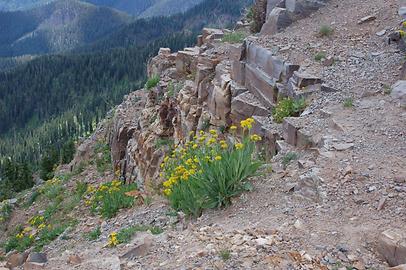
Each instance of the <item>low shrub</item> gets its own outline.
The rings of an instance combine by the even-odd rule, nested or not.
[[[163,171],[160,176],[167,180],[163,183],[164,189],[164,193],[167,197],[175,210],[180,210],[189,215],[199,216],[203,209],[212,208],[217,208],[229,205],[232,197],[236,196],[249,189],[247,178],[255,174],[261,164],[254,154],[255,146],[255,142],[261,139],[258,135],[252,134],[249,131],[252,127],[254,120],[250,118],[241,122],[241,126],[244,131],[244,137],[239,141],[235,135],[230,141],[220,140],[216,130],[212,130],[208,133],[201,131],[183,146],[175,148],[171,155],[165,157],[164,161],[161,165]],[[233,126],[231,130],[237,129]]]
[[[153,76],[147,80],[146,85],[145,83],[145,87],[148,91],[149,90],[157,86],[160,80],[160,77],[157,75],[155,75]]]
[[[284,167],[285,166],[286,167],[291,161],[299,159],[298,158],[298,157],[297,153],[293,152],[291,152],[287,153],[282,159],[282,163]]]
[[[325,37],[329,36],[333,33],[334,29],[327,25],[322,25],[319,30],[319,36],[321,37]]]
[[[239,31],[235,31],[237,32],[233,32],[224,34],[223,39],[222,37],[222,42],[235,43],[242,43],[246,37],[247,35],[246,33]]]
[[[85,234],[85,238],[90,241],[94,241],[99,239],[101,235],[101,230],[100,226],[97,226],[95,229]]]
[[[314,57],[316,61],[321,61],[321,60],[326,58],[326,52],[321,51],[323,52],[319,52],[314,56],[316,57]]]
[[[274,121],[278,123],[282,123],[284,118],[286,117],[299,116],[301,112],[305,109],[306,105],[306,103],[305,99],[294,100],[288,97],[289,98],[284,98],[278,101],[277,105],[275,107],[272,112]]]
[[[128,243],[137,232],[142,232],[149,231],[154,235],[160,234],[164,231],[159,227],[142,225],[134,225],[127,228],[122,229],[118,232],[112,232],[109,236],[109,240],[108,244],[111,248],[112,247],[122,243]]]
[[[343,106],[346,108],[352,108],[353,106],[353,99],[351,98],[346,98],[345,100],[344,98]]]
[[[90,208],[93,213],[99,214],[104,218],[111,218],[115,216],[120,209],[133,207],[134,201],[134,197],[126,195],[127,192],[135,190],[138,187],[134,184],[124,185],[118,180],[113,180],[112,182],[106,183],[101,185],[97,188],[93,186],[89,185],[85,195],[89,198],[85,202]]]
[[[12,209],[11,205],[8,202],[3,202],[1,207],[0,205],[0,230],[2,227],[2,225],[6,223],[10,218],[12,213]]]

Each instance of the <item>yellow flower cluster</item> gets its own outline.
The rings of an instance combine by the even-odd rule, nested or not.
[[[42,216],[36,216],[32,217],[29,221],[29,223],[33,226],[38,226],[43,223],[44,223],[45,218]]]
[[[109,236],[108,246],[113,247],[117,246],[119,243],[118,239],[117,238],[117,234],[116,232],[112,232]]]
[[[166,196],[170,196],[173,192],[173,188],[181,181],[186,181],[193,177],[203,173],[202,168],[202,163],[207,162],[219,162],[225,158],[223,154],[234,149],[232,146],[230,149],[228,142],[220,137],[217,131],[211,128],[207,133],[201,130],[196,133],[196,136],[194,132],[189,133],[190,140],[182,146],[176,146],[172,153],[166,156],[161,164],[162,172],[160,173],[160,177],[166,179],[163,183],[164,188],[163,192]],[[255,121],[252,117],[244,120],[240,122],[241,127],[246,130],[250,130]],[[254,134],[250,136],[251,141],[256,142],[262,140],[259,135]],[[238,141],[234,144],[235,149],[240,150],[244,148],[244,144]],[[230,131],[237,131],[237,126],[231,126]]]
[[[243,129],[248,129],[248,130],[252,129],[252,126],[255,121],[253,118],[248,118],[246,119],[241,121],[240,124]]]

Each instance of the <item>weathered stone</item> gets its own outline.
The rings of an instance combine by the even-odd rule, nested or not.
[[[223,38],[224,34],[224,32],[220,29],[209,28],[205,28],[202,30],[202,34],[203,44],[207,43],[211,41],[216,40]]]
[[[319,188],[321,181],[314,170],[312,170],[307,173],[299,177],[299,181],[295,187],[294,186],[294,190],[295,194],[307,199],[317,202],[321,200],[322,199]]]
[[[406,264],[401,264],[403,265],[399,265],[394,267],[389,268],[388,270],[406,270]]]
[[[406,106],[406,80],[402,80],[397,82],[392,86],[391,97],[393,98],[397,101],[400,101],[400,103],[402,106]]]
[[[177,72],[182,73],[191,74],[189,73],[193,73],[196,71],[197,63],[197,59],[199,54],[199,50],[198,46],[193,48],[186,48],[182,51],[178,51],[177,55],[176,56],[176,68]]]
[[[41,263],[46,263],[47,261],[47,255],[44,253],[35,252],[31,252],[28,257],[26,261],[28,262]]]
[[[23,266],[23,269],[26,270],[40,270],[45,268],[45,263],[28,262],[25,262]]]
[[[368,22],[372,22],[370,21],[376,20],[376,16],[372,15],[368,15],[370,16],[366,16],[362,18],[358,21],[358,24],[362,24]]]
[[[300,129],[298,130],[297,131],[297,138],[296,145],[299,149],[303,149],[308,148],[315,146],[315,144],[312,138],[312,134],[308,131],[307,131]]]
[[[12,254],[7,257],[7,262],[6,266],[10,268],[14,268],[23,265],[26,260],[28,256],[28,253],[26,252],[24,253],[16,253]]]
[[[391,266],[396,266],[402,264],[406,264],[406,232],[403,227],[403,229],[390,229],[385,231],[380,234],[378,241],[378,251],[388,263]]]
[[[266,21],[263,25],[260,32],[261,35],[272,35],[276,33],[290,25],[292,23],[292,19],[290,18],[289,14],[285,8],[281,8],[277,7],[270,12]]]
[[[254,95],[249,92],[244,92],[246,93],[241,94],[235,98],[232,99],[231,106],[231,118],[234,123],[237,123],[244,119],[245,119],[254,115],[261,116],[266,116],[270,114],[270,111],[265,108],[257,99]]]
[[[300,18],[300,17],[304,17],[308,15],[319,8],[325,5],[325,3],[329,0],[286,0],[285,3],[286,9],[290,12],[294,13],[295,14]]]
[[[298,131],[300,128],[300,127],[293,118],[285,118],[283,122],[283,137],[287,143],[293,146],[296,146],[297,144]]]
[[[321,78],[317,77],[313,75],[296,71],[295,73],[294,71],[293,77],[292,77],[295,82],[297,87],[301,88],[306,87],[312,85],[321,84],[322,82]]]
[[[82,260],[80,256],[76,255],[70,255],[67,261],[67,263],[73,265],[77,265],[82,263]]]
[[[120,259],[134,259],[141,256],[145,256],[149,251],[151,247],[153,242],[153,238],[151,234],[149,233],[144,233],[137,235],[137,236],[132,242],[128,250],[124,252],[124,254],[120,256]]]

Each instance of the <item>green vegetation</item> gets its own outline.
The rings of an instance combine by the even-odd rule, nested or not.
[[[117,233],[117,238],[119,243],[128,243],[134,235],[138,232],[150,231],[153,235],[161,234],[163,231],[161,228],[157,227],[142,225],[136,225],[125,228],[121,230]]]
[[[85,202],[90,208],[93,213],[99,214],[104,218],[111,218],[115,216],[120,209],[133,207],[134,201],[134,197],[125,194],[128,192],[133,191],[137,188],[135,184],[123,185],[119,180],[113,180],[112,182],[106,183],[101,185],[97,188],[93,186],[88,186],[85,194],[87,198]]]
[[[322,25],[319,30],[319,36],[322,37],[326,37],[330,36],[334,32],[333,28],[329,27],[331,26],[326,25]]]
[[[243,41],[247,36],[247,34],[243,32],[239,31],[235,31],[237,32],[228,33],[224,34],[224,37],[222,38],[222,42],[235,43],[242,43]]]
[[[387,84],[383,84],[382,86],[383,88],[383,92],[386,96],[387,95],[391,94],[392,90],[391,86]]]
[[[36,198],[28,198],[26,205],[36,201],[47,206],[43,213],[30,217],[27,221],[16,227],[15,231],[8,237],[10,238],[2,245],[6,251],[16,250],[21,252],[32,246],[38,251],[65,232],[67,228],[75,226],[78,222],[69,215],[80,203],[87,189],[87,184],[82,182],[77,182],[75,188],[71,191],[67,190],[63,179],[67,179],[67,177],[61,176],[56,176],[48,181],[40,188],[33,192],[31,196]]]
[[[230,259],[231,257],[231,251],[229,250],[224,249],[220,251],[219,254],[223,261],[226,261]]]
[[[253,135],[249,136],[248,131],[252,126],[254,120],[250,118],[241,122],[241,127],[246,130],[246,135],[242,140],[230,145],[226,141],[218,139],[217,131],[213,130],[208,134],[202,131],[193,140],[178,148],[165,158],[162,165],[163,171],[161,175],[166,180],[163,184],[164,188],[164,192],[174,209],[183,211],[185,214],[192,215],[196,217],[200,215],[203,209],[210,208],[218,208],[224,206],[228,206],[231,202],[231,198],[240,194],[245,191],[250,189],[250,185],[247,181],[247,178],[255,174],[261,164],[254,155],[255,146],[255,142],[261,139],[258,135]],[[232,130],[237,129],[234,126]]]
[[[318,53],[317,53],[314,58],[316,61],[321,61],[321,60],[326,58],[326,52],[322,51]]]
[[[277,105],[275,107],[272,112],[274,121],[278,123],[282,123],[284,118],[286,117],[299,116],[302,111],[306,108],[306,102],[304,98],[298,100],[294,100],[288,97],[289,98],[284,98],[278,101]]]
[[[282,159],[282,163],[285,168],[288,164],[290,164],[291,161],[299,159],[298,158],[298,157],[297,153],[293,152],[288,152]]]
[[[94,241],[99,239],[101,235],[101,230],[100,226],[97,226],[97,227],[88,233],[85,234],[85,238],[90,241]]]
[[[343,104],[344,108],[352,108],[353,106],[353,99],[351,98],[346,98],[345,100],[344,98]]]
[[[145,85],[146,90],[149,90],[157,86],[160,80],[160,79],[159,75],[153,75],[152,77],[148,79]]]
[[[11,216],[12,212],[12,208],[10,204],[4,201],[0,207],[0,229],[2,229],[2,226],[8,221]]]
[[[0,179],[1,179],[0,184],[0,201],[10,198],[15,195],[15,194],[24,190],[30,188],[34,185],[32,174],[32,170],[26,162],[16,162],[9,159],[6,159],[3,164],[0,163]]]
[[[98,141],[95,147],[95,158],[97,171],[101,174],[102,174],[108,170],[108,169],[112,169],[112,165],[111,154],[110,146],[106,143],[102,141]]]
[[[264,23],[265,23],[266,17],[267,1],[265,0],[256,0],[253,5],[250,9],[246,17],[250,20],[251,24],[251,31],[254,33],[259,33],[261,29]]]
[[[162,147],[165,146],[169,146],[171,148],[173,147],[174,141],[172,138],[158,138],[155,143],[155,146],[157,149]]]

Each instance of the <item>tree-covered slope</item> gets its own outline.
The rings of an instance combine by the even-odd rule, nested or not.
[[[70,139],[82,136],[93,129],[96,122],[103,118],[106,112],[113,106],[119,103],[125,94],[142,86],[145,80],[146,66],[147,59],[155,54],[160,47],[170,47],[175,50],[183,48],[195,42],[197,34],[203,26],[212,22],[226,24],[230,24],[240,17],[240,9],[250,1],[221,0],[207,0],[200,5],[200,10],[195,10],[187,15],[179,15],[159,20],[142,20],[110,36],[111,40],[104,40],[103,46],[104,50],[98,52],[93,50],[87,53],[43,56],[9,71],[0,73],[0,148],[1,158],[8,157],[19,160],[27,159],[35,164],[49,146],[60,145]],[[145,39],[150,38],[148,42],[141,42],[139,36],[133,33],[141,33]],[[139,41],[136,46],[134,40]]]
[[[93,42],[116,30],[124,24],[130,22],[131,17],[127,15],[105,7],[100,7],[74,0],[60,0],[28,11],[0,12],[0,56],[15,56],[27,54],[40,54],[65,51],[70,50],[78,46],[82,46]]]

